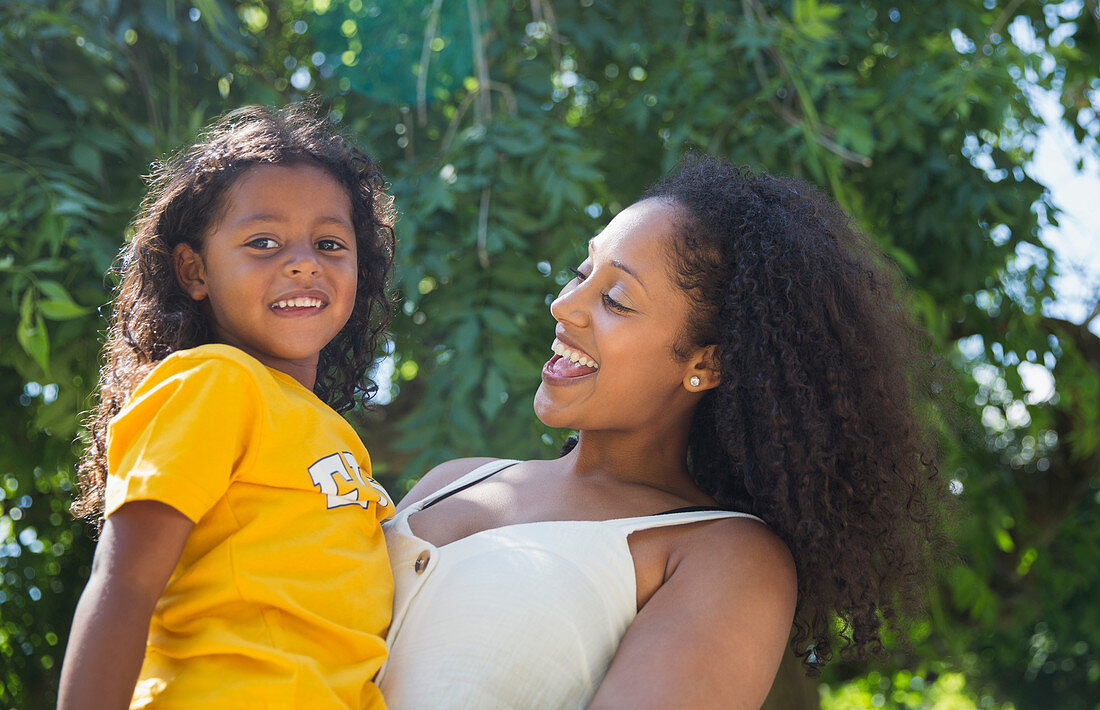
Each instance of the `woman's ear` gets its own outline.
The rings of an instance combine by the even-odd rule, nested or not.
[[[205,268],[201,255],[189,245],[182,243],[176,246],[173,251],[173,260],[176,279],[183,291],[196,301],[203,301],[208,295],[205,279]]]
[[[716,355],[716,345],[710,345],[699,349],[689,358],[684,378],[683,385],[689,392],[702,392],[717,387],[721,379],[718,361]]]

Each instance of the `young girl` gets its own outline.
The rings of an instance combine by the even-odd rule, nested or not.
[[[90,580],[78,604],[61,678],[59,707],[383,708],[385,704],[371,679],[384,660],[393,586],[379,523],[394,510],[384,490],[371,478],[368,454],[350,426],[337,413],[352,408],[357,394],[375,389],[367,377],[378,335],[389,317],[384,287],[394,248],[392,202],[371,159],[339,138],[308,106],[273,112],[252,106],[222,118],[193,146],[159,169],[121,260],[121,283],[114,305],[98,406],[91,421],[92,442],[81,464],[83,494],[73,510],[102,518],[102,531]]]

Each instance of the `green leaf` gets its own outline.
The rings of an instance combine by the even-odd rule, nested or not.
[[[998,528],[994,532],[995,539],[999,548],[1006,553],[1011,553],[1015,551],[1015,544],[1009,532],[1006,530]]]
[[[480,400],[479,407],[482,414],[488,419],[492,419],[505,401],[506,391],[506,385],[497,368],[488,366],[486,376],[483,383],[483,395]]]
[[[490,330],[502,335],[514,335],[518,333],[519,329],[515,322],[505,314],[499,310],[488,308],[481,313],[482,318]]]
[[[73,148],[71,152],[71,157],[75,165],[94,178],[99,178],[102,168],[102,161],[99,151],[85,143],[77,143]]]
[[[908,276],[917,276],[921,273],[916,262],[909,252],[899,247],[891,247],[886,250],[889,255]]]
[[[53,211],[46,211],[39,221],[39,225],[34,240],[34,246],[39,247],[46,245],[50,248],[51,252],[56,252],[62,241],[65,233],[66,226],[64,220]]]
[[[460,353],[473,353],[475,344],[480,332],[480,321],[475,318],[470,318],[465,320],[455,329],[452,341],[456,350]]]
[[[77,317],[88,313],[91,309],[78,305],[61,284],[50,280],[40,280],[37,284],[40,291],[46,298],[38,302],[38,308],[42,315],[53,320],[65,320]]]
[[[794,24],[800,33],[813,40],[822,40],[833,34],[833,29],[829,23],[837,17],[841,10],[838,6],[827,3],[821,4],[816,0],[795,0],[793,7],[793,18]]]
[[[36,310],[33,290],[28,288],[24,293],[21,303],[20,312],[20,319],[16,331],[17,339],[25,352],[32,357],[45,373],[49,374],[49,346],[48,335],[41,314]]]

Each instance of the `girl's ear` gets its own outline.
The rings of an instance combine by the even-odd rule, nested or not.
[[[201,255],[188,245],[181,243],[174,248],[173,255],[174,270],[177,281],[182,289],[195,301],[203,301],[208,294],[205,278],[205,268]]]
[[[684,388],[691,392],[702,392],[714,388],[719,384],[721,379],[719,365],[716,355],[716,345],[708,345],[696,351],[689,359],[685,373],[683,383]]]

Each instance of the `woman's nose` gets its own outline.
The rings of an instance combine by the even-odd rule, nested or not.
[[[587,325],[589,321],[589,311],[584,301],[586,290],[583,283],[572,285],[567,285],[550,304],[550,311],[555,320],[564,324],[566,323],[577,326]]]

